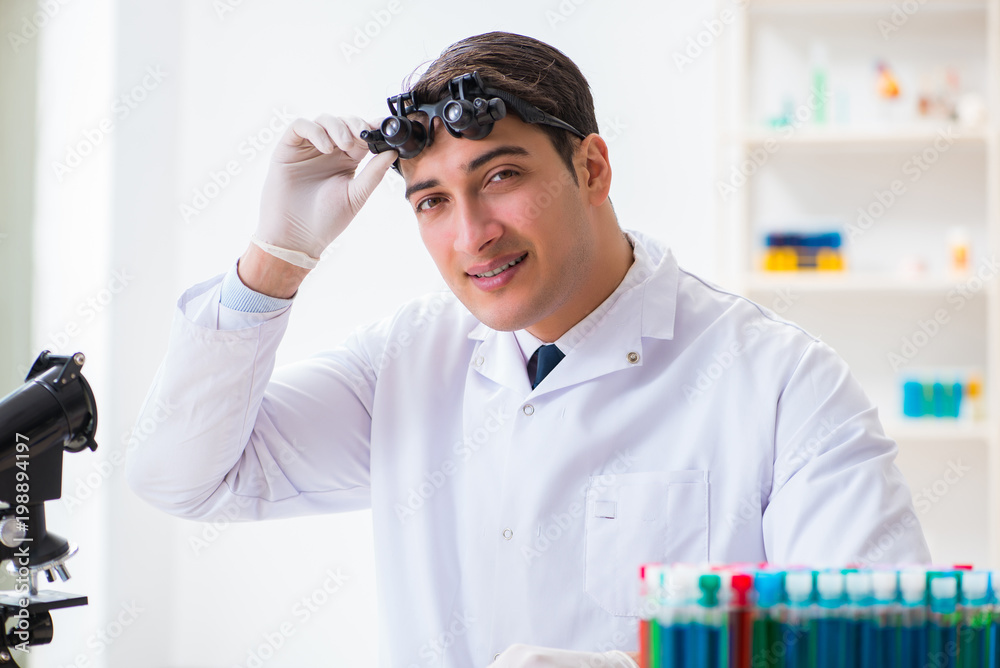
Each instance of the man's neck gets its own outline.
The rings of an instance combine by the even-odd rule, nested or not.
[[[596,277],[586,290],[589,298],[578,303],[568,303],[556,317],[547,318],[526,328],[528,332],[546,343],[554,342],[592,312],[614,293],[625,277],[634,260],[632,244],[614,221],[613,227],[609,225],[598,245],[607,250],[599,256],[595,270],[591,275]]]

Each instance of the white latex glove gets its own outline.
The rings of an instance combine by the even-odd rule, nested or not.
[[[392,151],[376,155],[356,177],[356,168],[369,151],[367,145],[359,136],[361,131],[373,127],[358,117],[338,118],[323,114],[313,121],[302,118],[294,120],[283,134],[273,154],[263,191],[259,222],[252,240],[267,252],[299,266],[310,269],[314,267],[324,249],[342,232],[356,215],[397,157],[397,153]]]
[[[578,652],[523,645],[513,645],[503,652],[497,660],[491,664],[489,668],[638,668],[638,664],[625,653],[620,651],[601,653]]]

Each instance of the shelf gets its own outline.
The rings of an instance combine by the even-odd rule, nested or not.
[[[756,15],[777,13],[784,14],[859,14],[891,12],[895,3],[888,0],[844,0],[836,2],[829,0],[755,0],[749,8],[751,14]],[[929,13],[944,12],[987,12],[987,0],[921,0],[920,11]]]
[[[751,148],[765,147],[768,142],[773,142],[780,146],[789,145],[805,147],[834,148],[849,150],[868,149],[899,149],[913,146],[923,148],[937,140],[940,132],[947,132],[949,123],[939,125],[916,124],[890,129],[875,127],[830,127],[822,128],[807,126],[799,128],[752,129],[730,137],[733,142]],[[953,144],[963,146],[979,146],[985,149],[990,137],[988,128],[966,128],[954,123],[952,127]]]
[[[744,276],[743,285],[749,291],[799,290],[813,292],[844,292],[928,294],[945,294],[967,281],[972,275],[952,278],[942,277],[927,277],[915,278],[898,276],[849,272],[755,272]],[[993,289],[989,284],[987,290]]]
[[[885,421],[884,426],[886,434],[898,442],[975,441],[988,441],[991,437],[991,430],[989,421],[972,422],[968,421],[953,421],[930,419],[922,420],[918,419],[908,420],[899,419],[895,421]]]

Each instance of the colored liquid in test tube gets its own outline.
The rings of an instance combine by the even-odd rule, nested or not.
[[[929,660],[933,661],[935,668],[953,668],[957,665],[956,660],[958,653],[958,629],[960,614],[957,609],[959,575],[955,573],[948,574],[936,574],[930,578],[930,592],[931,610],[929,620]]]
[[[811,628],[815,618],[814,593],[814,571],[788,571],[785,577],[785,589],[787,600],[787,605],[781,629],[781,638],[786,645],[785,668],[813,668],[816,664],[816,655],[815,636]]]
[[[751,607],[750,594],[753,584],[753,576],[745,573],[737,573],[732,575],[730,585],[731,592],[729,601],[728,622],[729,652],[728,662],[729,668],[751,668],[751,651],[754,613]]]
[[[958,662],[959,668],[985,668],[989,663],[989,634],[991,622],[989,579],[989,573],[984,571],[973,571],[963,575],[961,585],[961,626],[958,636],[959,641]]]
[[[666,612],[661,618],[659,641],[660,663],[661,668],[688,668],[692,665],[694,653],[691,645],[692,627],[692,609],[696,604],[698,596],[698,582],[700,571],[692,566],[676,565],[671,568],[667,579]]]
[[[752,667],[757,668],[784,668],[785,653],[780,634],[780,605],[782,593],[782,574],[778,572],[763,571],[756,574],[754,580],[754,587],[756,591],[758,612],[753,622],[752,655]]]
[[[894,571],[876,571],[872,573],[873,595],[873,615],[876,632],[876,666],[888,668],[901,668],[900,647],[900,633],[902,625],[902,612],[898,600],[899,596],[898,573]]]
[[[819,608],[815,629],[817,636],[817,668],[848,668],[846,643],[844,574],[838,571],[818,573],[817,580],[818,604]]]
[[[651,647],[654,641],[652,634],[656,634],[658,643],[658,632],[656,620],[660,605],[660,568],[652,564],[640,566],[640,598],[641,604],[639,624],[639,668],[653,668],[651,661]]]
[[[928,629],[926,607],[926,572],[919,570],[910,570],[899,573],[902,624],[900,632],[900,663],[903,668],[924,668],[928,663]]]
[[[845,585],[848,601],[848,608],[845,617],[845,651],[846,665],[861,668],[885,668],[878,663],[877,646],[877,638],[878,632],[873,614],[873,590],[872,573],[868,570],[845,573]]]
[[[993,571],[991,574],[992,603],[989,647],[990,659],[989,664],[989,668],[1000,668],[1000,571]]]
[[[719,596],[721,585],[721,577],[716,573],[701,575],[698,580],[700,594],[690,628],[691,636],[691,668],[725,668],[726,648],[724,642],[724,614],[720,605]]]

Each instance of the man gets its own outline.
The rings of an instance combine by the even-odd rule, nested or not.
[[[661,242],[620,228],[608,197],[612,176],[607,145],[598,134],[589,87],[574,63],[549,45],[518,35],[490,33],[452,44],[415,84],[407,119],[427,130],[426,141],[378,154],[355,176],[368,144],[400,128],[384,123],[379,134],[360,119],[295,120],[274,152],[254,241],[227,276],[195,286],[181,298],[166,358],[148,396],[182,406],[130,458],[129,479],[138,494],[168,512],[195,518],[211,517],[239,497],[247,520],[372,507],[385,666],[629,666],[636,643],[637,566],[646,562],[760,562],[825,564],[927,561],[928,552],[906,488],[872,405],[840,359],[825,344],[746,299],[726,292],[680,269]],[[414,300],[382,322],[360,329],[341,347],[274,371],[274,360],[293,296],[325,247],[342,232],[396,159],[421,236],[451,292]],[[440,100],[466,99],[457,82],[506,101],[507,115],[482,120],[492,131],[476,139],[446,131]]]

